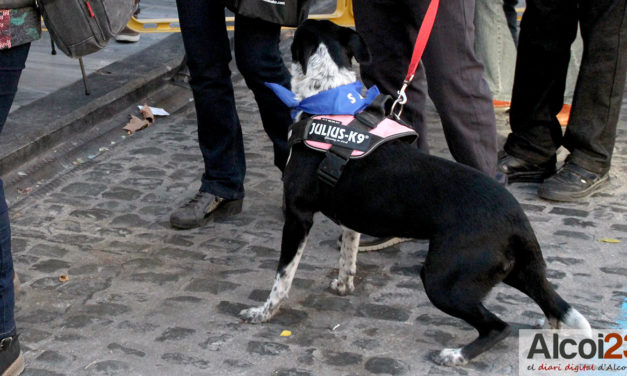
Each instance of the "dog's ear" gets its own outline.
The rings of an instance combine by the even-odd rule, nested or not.
[[[307,66],[309,59],[316,51],[319,44],[319,40],[317,36],[307,30],[303,29],[302,30],[298,30],[294,37],[291,47],[292,56],[292,60],[299,63],[302,68],[303,74],[307,74]]]
[[[349,28],[342,28],[342,41],[349,54],[349,57],[354,57],[360,63],[366,63],[370,62],[371,56],[370,52],[365,42],[359,34],[355,31]]]

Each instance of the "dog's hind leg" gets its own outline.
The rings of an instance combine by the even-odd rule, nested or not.
[[[356,260],[360,238],[360,233],[353,231],[345,227],[342,236],[342,243],[340,249],[339,268],[338,277],[331,282],[330,287],[331,290],[339,295],[346,295],[352,293],[354,290],[354,277],[356,273]]]
[[[438,308],[451,315],[462,319],[474,327],[479,333],[479,337],[470,343],[460,348],[445,348],[434,358],[435,362],[442,365],[451,366],[463,365],[478,355],[484,352],[509,335],[511,329],[507,324],[485,308],[478,296],[467,290],[467,283],[458,282],[449,289],[442,288],[443,280],[430,282],[428,277],[424,281],[426,292],[432,303]],[[431,286],[435,283],[440,286]]]
[[[470,249],[460,249],[449,244],[446,251],[433,245],[437,243],[432,240],[425,264],[421,271],[421,277],[428,297],[435,306],[446,313],[463,320],[474,327],[479,333],[479,337],[470,343],[460,348],[450,349],[443,349],[434,359],[436,363],[448,366],[456,366],[465,364],[472,359],[490,348],[509,335],[511,330],[508,324],[486,309],[482,302],[492,287],[502,280],[504,273],[504,269],[500,259],[489,253]],[[475,254],[483,254],[487,256],[480,260],[476,260]],[[451,257],[451,249],[455,250],[455,256]]]
[[[510,274],[505,278],[503,282],[519,290],[534,300],[540,307],[547,318],[548,325],[554,329],[567,328],[583,330],[589,338],[592,334],[590,324],[580,313],[566,302],[554,289],[546,278],[546,266],[543,260],[539,245],[534,236],[514,237],[511,245],[514,250],[516,259],[514,267]]]
[[[306,244],[306,238],[313,222],[313,213],[299,213],[299,215],[291,213],[289,209],[286,213],[286,220],[283,231],[283,236],[281,248],[281,254],[273,287],[264,305],[243,310],[239,314],[242,319],[250,323],[257,323],[269,320],[277,311],[282,301],[287,298],[292,282]]]

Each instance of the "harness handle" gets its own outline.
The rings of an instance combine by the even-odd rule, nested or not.
[[[439,4],[439,0],[431,0],[420,28],[417,36],[411,60],[406,77],[400,90],[398,93],[398,97],[392,105],[391,112],[396,119],[399,120],[403,109],[403,105],[408,101],[405,92],[409,84],[413,79],[418,66],[425,49],[434,24]],[[398,104],[398,110],[396,108]]]

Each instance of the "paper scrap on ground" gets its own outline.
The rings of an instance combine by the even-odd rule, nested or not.
[[[141,113],[144,119],[148,121],[148,122],[152,124],[154,121],[155,117],[150,106],[144,105],[140,110]]]
[[[161,108],[152,107],[144,105],[145,106],[139,106],[137,107],[141,110],[140,111],[145,107],[148,107],[152,113],[153,114],[156,116],[169,116],[169,113],[163,109]]]
[[[150,123],[148,120],[144,119],[143,120],[131,114],[130,118],[130,121],[122,128],[125,130],[130,134],[131,134],[146,127],[150,125]]]
[[[621,241],[617,239],[605,238],[599,240],[600,242],[611,243],[620,243]]]
[[[143,119],[140,119],[134,115],[130,115],[130,121],[122,128],[130,134],[134,133],[144,128],[153,124],[154,122],[154,115],[150,107],[146,105],[140,108]]]

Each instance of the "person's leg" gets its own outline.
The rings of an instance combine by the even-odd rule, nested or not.
[[[235,44],[234,48],[237,65],[245,80],[247,85],[253,92],[258,105],[263,127],[272,141],[274,150],[274,164],[282,171],[286,163],[289,151],[287,143],[287,135],[288,129],[292,122],[290,111],[272,91],[263,84],[267,82],[276,83],[290,89],[290,74],[283,61],[279,47],[281,27],[270,23],[237,15],[235,21]]]
[[[570,119],[563,140],[563,145],[571,152],[564,165],[555,175],[545,181],[538,190],[538,194],[541,198],[557,201],[574,201],[585,198],[600,190],[609,183],[609,172],[620,108],[623,97],[627,66],[627,17],[625,0],[594,0],[579,2],[579,16],[584,46],[582,62],[577,81]]]
[[[372,59],[370,63],[360,65],[361,78],[368,88],[376,84],[382,93],[397,97],[397,91],[401,89],[406,74],[409,66],[418,28],[418,20],[410,8],[398,0],[354,0],[353,6],[356,30],[362,36],[372,55]],[[426,129],[424,118],[424,109],[426,98],[424,70],[420,66],[416,76],[406,92],[408,100],[404,107],[401,118],[419,133],[418,147],[423,151],[428,152]]]
[[[4,194],[3,183],[0,178],[0,373],[11,370],[17,375],[24,366],[24,360],[20,353],[19,342],[16,335],[16,326],[14,316],[14,273],[11,246],[11,232],[7,205]],[[0,93],[0,133],[4,125],[16,93],[19,79],[27,58],[30,44],[26,44],[5,50],[0,50]]]
[[[13,102],[17,89],[22,70],[24,69],[30,46],[30,43],[8,49],[0,50],[0,82],[2,83],[0,86],[0,133],[3,128]]]
[[[411,9],[401,0],[353,0],[353,8],[356,30],[364,40],[371,54],[371,62],[360,64],[360,71],[361,79],[367,87],[376,85],[382,93],[397,98],[404,81],[409,66],[418,28],[418,20],[414,15]],[[417,144],[418,148],[428,153],[427,132],[424,117],[424,111],[426,96],[424,70],[421,63],[418,69],[414,79],[406,90],[407,100],[400,118],[418,132],[419,136]],[[360,239],[358,251],[362,252],[384,249],[408,239],[394,238],[380,238],[364,235]]]
[[[194,197],[173,212],[170,217],[170,223],[174,228],[187,229],[201,226],[213,217],[236,214],[241,211],[244,192],[245,159],[242,133],[239,119],[237,115],[229,65],[231,58],[230,45],[224,17],[224,7],[219,1],[207,0],[177,0],[177,8],[190,76],[190,84],[194,97],[197,120],[199,144],[204,163],[204,173],[201,179],[201,187]]]
[[[505,16],[507,20],[507,24],[511,34],[513,40],[516,46],[518,43],[518,24],[516,6],[518,4],[518,0],[503,0],[503,9]]]
[[[456,161],[477,169],[491,176],[495,176],[497,155],[495,118],[492,97],[488,86],[483,77],[483,67],[474,54],[474,26],[475,0],[448,0],[440,3],[437,18],[423,57],[427,79],[429,94],[439,112],[450,152]],[[423,16],[429,3],[428,1],[420,1],[415,5]]]
[[[581,2],[579,12],[582,35],[584,42],[584,50],[576,87],[570,119],[564,137],[563,144],[571,153],[569,160],[586,169],[598,174],[606,174],[610,167],[620,109],[624,91],[627,66],[627,16],[625,0],[590,0]]]
[[[14,317],[14,305],[13,266],[11,247],[11,234],[8,210],[4,194],[2,181],[0,178],[0,311],[0,339],[16,334],[16,327]]]
[[[510,114],[510,121],[512,132],[509,136],[504,148],[506,153],[532,164],[542,164],[554,159],[556,151],[562,142],[562,129],[556,117],[563,105],[565,84],[571,46],[575,38],[577,29],[577,3],[567,0],[528,0],[521,24],[515,75]]]
[[[503,8],[503,0],[476,0],[476,5],[474,21],[475,27],[475,53],[484,66],[484,76],[490,88],[494,99],[507,102],[511,100],[516,54],[516,46],[514,41],[511,37],[507,25],[507,20]]]
[[[205,165],[200,191],[210,193],[229,200],[239,199],[244,196],[243,182],[245,171],[245,165],[242,132],[236,110],[230,69],[228,65],[231,59],[230,46],[224,19],[224,7],[218,1],[202,0],[178,0],[177,5],[182,35],[191,77],[190,82],[194,97],[197,116],[199,142]]]

